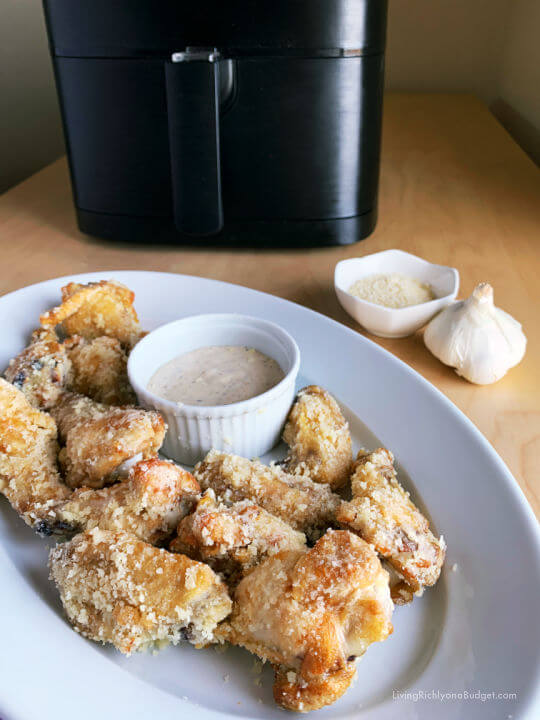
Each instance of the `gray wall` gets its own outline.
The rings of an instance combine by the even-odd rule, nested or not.
[[[411,91],[470,91],[482,98],[529,153],[540,160],[540,49],[540,0],[390,0],[387,64],[387,88]],[[40,0],[0,0],[0,193],[63,154],[63,142]]]
[[[511,5],[516,0],[389,0],[388,52],[387,57],[387,84],[390,89],[433,91],[469,91],[474,93],[489,103],[496,95],[501,51]]]
[[[496,99],[493,104],[492,109],[503,124],[540,166],[540,0],[515,0],[504,41]]]
[[[51,65],[49,58],[42,8],[40,0],[0,0],[0,192],[30,175],[56,158],[64,152],[62,133]]]

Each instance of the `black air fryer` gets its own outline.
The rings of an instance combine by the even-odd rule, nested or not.
[[[61,105],[79,225],[83,232],[109,239],[206,245],[267,245],[312,246],[353,243],[372,232],[376,221],[387,1],[375,0],[44,0],[50,42]]]

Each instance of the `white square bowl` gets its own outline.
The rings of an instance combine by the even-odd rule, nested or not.
[[[404,337],[412,334],[424,325],[442,309],[455,300],[459,287],[459,274],[456,268],[434,264],[409,253],[394,248],[362,257],[343,260],[335,266],[334,285],[337,296],[342,307],[369,332],[377,336],[393,338]],[[379,273],[399,273],[413,277],[423,283],[430,285],[436,297],[431,301],[402,308],[390,308],[363,300],[349,293],[348,289],[360,278]]]

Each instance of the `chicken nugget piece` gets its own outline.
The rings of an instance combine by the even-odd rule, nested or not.
[[[290,446],[290,450],[285,462],[287,469],[293,471],[300,466],[304,466],[313,482],[328,484],[333,490],[343,486],[348,480],[352,465],[352,451],[351,438],[348,425],[335,399],[325,390],[312,384],[300,391],[288,417],[283,434],[283,441]]]
[[[5,380],[0,379],[0,490],[23,520],[37,531],[47,534],[46,522],[54,513],[55,506],[65,500],[71,493],[62,481],[55,465],[58,451],[56,424],[51,416],[32,407],[23,393]]]
[[[194,512],[181,520],[177,530],[177,536],[170,545],[171,551],[184,553],[192,558],[206,562],[215,570],[223,574],[230,585],[234,585],[246,572],[266,558],[284,550],[299,550],[305,547],[306,539],[304,534],[294,530],[287,523],[266,511],[250,501],[241,501],[228,506],[217,502],[213,490],[207,490],[199,501]]]
[[[122,406],[136,403],[136,396],[129,382],[127,372],[127,355],[118,339],[112,337],[102,336],[88,341],[78,335],[66,340],[64,344],[72,367],[72,377],[68,387],[73,392],[87,396],[98,402],[110,405]]]
[[[67,336],[79,335],[86,339],[90,340],[104,335],[118,339],[126,348],[131,349],[145,333],[141,330],[136,312],[133,306],[134,293],[121,283],[104,280],[85,284],[71,282],[62,288],[62,304],[41,315],[40,322],[44,328],[54,328],[59,324]]]
[[[212,641],[214,629],[231,611],[231,602],[225,585],[208,566],[180,555],[156,548],[125,532],[113,532],[94,528],[51,550],[49,561],[51,577],[57,585],[66,614],[76,631],[88,638],[103,643],[111,643],[125,655],[170,643],[176,644],[186,635],[194,645],[202,646]]]
[[[219,635],[233,644],[242,646],[265,661],[270,661],[275,669],[274,697],[276,702],[286,709],[304,712],[321,708],[337,700],[349,686],[355,674],[355,660],[365,652],[371,643],[385,640],[392,631],[391,620],[393,609],[388,583],[388,576],[372,547],[350,532],[330,530],[309,550],[285,551],[267,559],[242,579],[234,594],[233,612],[230,619],[219,628]]]
[[[355,532],[374,546],[377,551],[394,569],[398,575],[414,593],[421,594],[424,586],[432,586],[438,580],[444,560],[446,547],[443,538],[437,539],[430,530],[428,521],[416,507],[398,481],[392,453],[383,447],[369,453],[364,451],[359,453],[352,479],[352,501],[343,503],[337,515],[340,525]],[[398,583],[393,595],[398,599],[400,595],[407,602],[407,588]]]
[[[37,330],[32,335],[31,342],[21,353],[11,360],[4,374],[7,381],[22,391],[33,406],[42,409],[48,409],[55,405],[72,376],[72,366],[65,347],[59,341],[54,332],[46,330]]]
[[[193,510],[200,493],[200,489],[194,477],[188,472],[171,462],[155,458],[137,463],[132,467],[126,480],[102,489],[79,488],[67,500],[56,508],[48,523],[49,533],[69,535],[96,527],[106,530],[128,532],[153,545],[162,544],[172,536],[180,520]]]
[[[127,461],[135,461],[152,457],[156,455],[163,442],[166,426],[159,413],[138,408],[109,406],[94,402],[89,398],[71,393],[65,393],[59,403],[51,411],[57,422],[60,440],[64,444],[58,456],[67,485],[73,488],[82,486],[98,488],[116,481],[120,467]]]
[[[310,538],[316,538],[333,522],[341,500],[337,495],[333,494],[328,486],[315,483],[306,476],[299,474],[289,474],[277,465],[266,466],[258,461],[250,461],[245,458],[212,450],[195,468],[194,474],[202,489],[212,488],[218,497],[227,502],[234,502],[242,500],[251,500],[264,509],[283,520],[296,530],[303,532]]]

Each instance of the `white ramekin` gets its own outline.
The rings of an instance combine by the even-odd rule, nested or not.
[[[459,287],[459,273],[455,268],[434,264],[404,251],[392,249],[360,257],[343,260],[336,265],[334,279],[334,286],[339,301],[343,308],[369,332],[380,337],[398,338],[410,335],[424,325],[441,310],[455,300]],[[373,274],[394,272],[412,276],[424,283],[430,284],[436,297],[431,301],[402,308],[391,308],[375,304],[352,295],[348,291],[352,284],[361,278]]]
[[[161,452],[182,464],[193,465],[205,456],[212,448],[251,458],[261,456],[277,444],[295,393],[295,383],[300,364],[300,352],[294,339],[278,325],[262,319],[236,314],[206,314],[181,319],[160,327],[142,339],[131,352],[128,363],[129,379],[142,406],[159,411],[169,427]],[[157,368],[179,355],[201,347],[214,345],[242,345],[252,347],[276,360],[285,373],[284,379],[265,393],[241,402],[220,406],[204,406],[182,405],[162,398],[147,390],[148,382]]]

